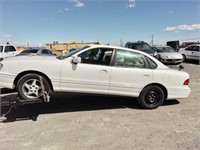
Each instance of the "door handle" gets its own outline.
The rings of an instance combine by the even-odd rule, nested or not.
[[[144,76],[149,77],[151,75],[147,74],[143,74]]]
[[[105,74],[109,72],[105,69],[102,69],[100,72]]]

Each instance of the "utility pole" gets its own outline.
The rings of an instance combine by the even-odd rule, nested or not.
[[[153,48],[154,42],[153,44],[154,40],[153,42],[154,38],[154,35],[152,33],[152,37],[151,44],[153,45],[151,45]]]
[[[29,49],[29,42],[27,42],[27,46]]]

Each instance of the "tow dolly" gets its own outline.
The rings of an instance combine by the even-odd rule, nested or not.
[[[0,97],[0,121],[4,121],[8,119],[7,116],[13,111],[19,107],[24,105],[31,104],[42,103],[46,102],[46,103],[50,102],[50,91],[48,94],[46,90],[45,92],[45,89],[43,81],[43,77],[41,76],[39,76],[39,80],[41,85],[42,93],[42,98],[34,99],[22,99],[17,95],[13,98],[9,98],[1,97],[1,94]],[[9,107],[8,111],[5,113],[1,115],[1,107]]]

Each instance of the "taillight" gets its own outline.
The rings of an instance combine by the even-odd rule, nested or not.
[[[184,81],[183,85],[189,85],[189,79],[188,79]]]

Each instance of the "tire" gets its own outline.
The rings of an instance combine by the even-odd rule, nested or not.
[[[144,88],[140,94],[139,99],[138,97],[138,101],[141,107],[149,109],[154,109],[158,107],[163,103],[165,99],[165,95],[162,89],[163,88],[161,88],[157,86],[148,86]]]
[[[183,55],[183,62],[185,62],[187,60],[185,55],[183,53],[182,57]]]
[[[29,99],[28,100],[41,98],[42,96],[43,95],[40,81],[39,76],[38,74],[27,74],[23,76],[19,79],[19,80],[17,84],[17,89],[19,96],[23,99],[27,99],[25,100]],[[45,78],[43,76],[43,82],[45,91],[49,94],[50,88],[49,84]]]

